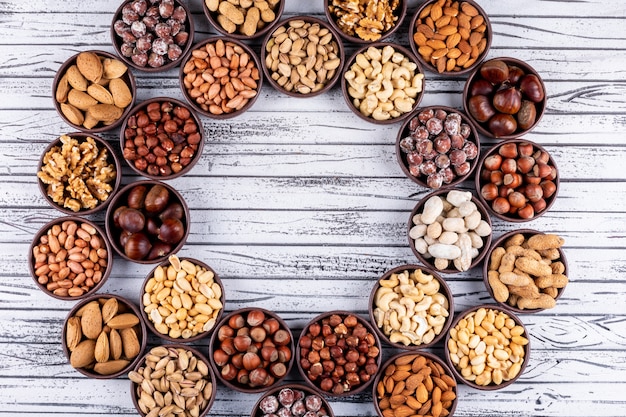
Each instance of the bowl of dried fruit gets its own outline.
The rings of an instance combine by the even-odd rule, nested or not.
[[[125,374],[137,364],[147,343],[147,334],[145,324],[140,318],[139,309],[133,304],[121,296],[110,294],[95,294],[78,303],[69,313],[65,321],[62,334],[62,344],[63,350],[72,367],[87,377],[102,379],[114,378]]]
[[[113,45],[117,53],[126,64],[140,71],[149,72],[161,72],[176,67],[191,47],[194,36],[194,23],[186,3],[176,0],[128,0],[121,3],[113,16],[110,33]]]
[[[55,107],[60,116],[70,125],[78,130],[91,133],[97,133],[107,131],[118,127],[133,105],[136,94],[136,85],[134,76],[128,69],[127,65],[116,56],[104,51],[91,50],[81,52],[71,57],[63,63],[57,72],[53,81],[53,99]]]
[[[379,42],[389,37],[399,29],[407,13],[407,0],[366,0],[358,2],[347,0],[324,0],[325,14],[328,21],[339,34],[347,41],[351,43],[360,44]]]
[[[204,14],[211,24],[216,30],[225,35],[235,39],[254,39],[265,35],[280,19],[284,10],[285,0],[269,0],[243,1],[235,2],[227,0],[204,0],[203,5]]]
[[[334,417],[334,413],[328,401],[316,391],[305,385],[296,383],[289,383],[273,388],[262,395],[254,406],[250,415],[252,417],[263,417],[269,415],[287,415],[313,417],[315,416],[324,417]]]

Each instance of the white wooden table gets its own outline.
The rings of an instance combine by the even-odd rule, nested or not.
[[[316,314],[339,308],[365,315],[370,288],[380,275],[395,266],[416,261],[408,247],[405,226],[412,207],[427,191],[404,177],[395,159],[394,142],[399,124],[382,127],[362,121],[348,110],[338,87],[323,96],[300,100],[283,96],[266,84],[252,110],[230,121],[202,120],[207,138],[202,160],[189,174],[170,183],[184,195],[191,209],[191,234],[180,254],[204,260],[219,273],[226,287],[227,311],[254,305],[278,312],[296,333]],[[539,126],[525,137],[548,148],[561,170],[561,190],[555,205],[544,217],[523,225],[565,237],[571,281],[555,309],[522,317],[531,335],[532,351],[529,366],[518,382],[497,392],[483,392],[460,386],[457,416],[626,416],[626,258],[623,254],[626,243],[626,147],[626,3],[607,0],[580,2],[548,2],[540,0],[481,1],[490,16],[494,32],[490,57],[510,56],[525,60],[542,75],[548,90],[548,108]],[[113,0],[52,1],[35,0],[0,2],[0,243],[0,415],[135,416],[127,379],[89,380],[71,368],[62,353],[60,337],[63,320],[74,303],[58,301],[40,292],[27,272],[27,252],[32,236],[44,223],[61,215],[40,196],[35,176],[38,158],[49,141],[71,130],[55,112],[51,98],[52,78],[63,61],[80,50],[97,49],[113,52],[109,32],[112,16],[119,3]],[[454,293],[457,313],[479,303],[492,302],[483,285],[479,267],[465,273],[445,276]],[[151,267],[116,259],[111,277],[101,291],[119,294],[138,302],[140,284]],[[427,90],[422,105],[441,104],[460,108],[464,77],[443,77],[427,72]],[[136,73],[139,101],[158,96],[182,97],[175,69],[162,74]],[[220,385],[211,415],[248,416],[258,395],[238,394]],[[375,416],[370,392],[331,403],[337,416]],[[321,0],[287,0],[285,15],[311,14],[324,18]],[[196,42],[214,33],[204,17],[200,0],[189,1],[196,25]],[[520,226],[494,220],[495,237]],[[125,169],[124,184],[138,179]],[[116,142],[116,131],[102,136]],[[408,46],[405,34],[394,39]],[[409,14],[421,2],[410,1]],[[295,367],[289,379],[299,380]],[[484,150],[494,143],[485,139]],[[462,188],[473,189],[469,181]],[[207,339],[196,345],[206,347]]]

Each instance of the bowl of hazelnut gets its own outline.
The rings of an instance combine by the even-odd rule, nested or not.
[[[284,10],[285,0],[272,0],[240,1],[236,6],[233,1],[223,0],[207,0],[203,2],[203,11],[208,20],[215,29],[226,36],[236,39],[254,39],[265,35],[280,19]]]
[[[284,415],[304,416],[311,417],[315,416],[324,417],[334,417],[333,411],[328,401],[316,391],[305,385],[296,383],[288,383],[273,388],[263,394],[255,404],[250,415],[252,417],[263,417],[269,415],[275,415],[279,416]]]
[[[310,321],[304,328],[300,336],[296,350],[297,367],[302,377],[310,386],[326,395],[340,397],[351,395],[365,390],[373,381],[382,361],[382,355],[379,339],[372,325],[366,320],[357,315],[346,311],[338,310],[321,314]]]
[[[511,222],[525,222],[533,220],[546,213],[555,202],[558,192],[560,181],[559,173],[554,159],[542,146],[522,138],[507,140],[495,145],[482,157],[475,175],[475,183],[480,201],[486,206],[490,213],[503,220]]]
[[[138,174],[154,180],[167,180],[179,177],[189,172],[201,157],[204,144],[204,133],[202,124],[195,112],[188,105],[177,99],[162,97],[150,99],[135,106],[124,120],[121,131],[120,144],[123,156],[131,168]]]
[[[114,14],[110,32],[113,45],[117,53],[126,64],[140,71],[147,72],[161,72],[176,67],[192,45],[194,36],[194,23],[186,2],[175,0],[127,0],[122,2]]]
[[[504,139],[517,138],[529,132],[537,125],[544,114],[547,102],[546,89],[542,79],[536,70],[525,62],[515,58],[505,57],[499,57],[482,62],[469,76],[465,84],[463,95],[463,104],[468,116],[474,123],[479,132],[491,138]]]
[[[421,109],[414,115],[406,119],[399,130],[396,142],[396,156],[402,170],[406,176],[421,186],[433,189],[437,189],[443,186],[451,187],[467,179],[474,170],[480,150],[480,142],[476,130],[465,114],[452,108],[444,106],[432,106]]]
[[[340,35],[348,42],[356,44],[366,44],[382,41],[398,31],[407,13],[407,0],[369,0],[361,1],[355,8],[355,3],[348,0],[324,0],[324,10],[327,20]]]
[[[240,392],[251,393],[265,392],[283,381],[291,369],[294,359],[294,341],[291,331],[287,325],[277,314],[261,308],[251,307],[233,311],[222,318],[212,335],[209,344],[209,355],[213,369],[219,380],[229,388]]]

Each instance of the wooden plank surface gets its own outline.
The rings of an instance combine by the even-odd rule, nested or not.
[[[376,279],[391,267],[416,261],[408,246],[406,226],[411,208],[428,192],[405,177],[396,162],[395,143],[400,124],[379,126],[362,121],[349,111],[338,87],[319,97],[299,100],[282,95],[266,84],[251,111],[225,122],[202,118],[206,145],[200,163],[186,176],[169,182],[184,196],[191,209],[192,229],[181,254],[204,260],[220,273],[227,296],[226,310],[258,305],[277,312],[297,335],[306,322],[318,314],[339,307],[366,317],[369,293]],[[557,201],[546,215],[522,226],[563,235],[571,281],[555,309],[521,317],[531,334],[531,360],[520,380],[506,389],[487,392],[460,386],[457,416],[626,416],[626,258],[626,153],[624,143],[626,135],[626,3],[603,0],[573,2],[536,0],[480,1],[490,16],[494,32],[490,57],[511,56],[526,61],[543,76],[549,99],[544,119],[526,138],[541,144],[553,155],[561,173],[561,186]],[[29,275],[27,257],[30,241],[38,229],[61,214],[48,206],[39,191],[35,175],[39,158],[48,143],[69,129],[54,110],[51,97],[52,78],[64,60],[84,49],[112,50],[109,28],[119,1],[0,1],[0,277],[0,415],[89,417],[137,415],[130,397],[128,379],[88,380],[69,366],[60,346],[62,325],[72,304],[43,295]],[[117,259],[102,292],[116,293],[137,302],[142,281],[153,267]],[[456,312],[491,300],[483,284],[480,267],[446,276],[455,298]],[[428,73],[422,105],[443,104],[461,109],[464,78]],[[135,71],[138,101],[162,95],[182,99],[177,68],[163,73],[146,74]],[[238,394],[221,386],[210,416],[248,416],[259,395]],[[370,392],[330,402],[337,416],[375,416]],[[287,0],[284,17],[305,14],[324,18],[322,1]],[[196,27],[196,42],[216,33],[203,16],[201,0],[188,1]],[[493,220],[494,237],[521,226]],[[408,17],[393,41],[407,45]],[[118,130],[101,135],[119,149]],[[123,168],[124,185],[140,178]],[[496,141],[482,138],[482,151],[488,150]],[[297,371],[291,370],[289,381],[301,381]],[[411,15],[421,0],[408,1]],[[459,188],[473,190],[473,181],[466,181]],[[150,335],[149,345],[160,344],[160,339]],[[206,339],[193,344],[206,351]],[[102,225],[103,213],[91,217]],[[441,344],[430,351],[442,356]],[[250,43],[258,53],[261,41]],[[396,351],[385,347],[385,358]]]

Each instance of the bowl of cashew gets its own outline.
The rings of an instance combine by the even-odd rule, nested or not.
[[[430,347],[439,341],[446,333],[452,321],[454,310],[453,295],[445,281],[438,273],[431,269],[417,264],[406,264],[394,268],[386,272],[374,285],[370,294],[369,305],[369,313],[371,322],[380,339],[394,347],[406,350],[415,350]]]

